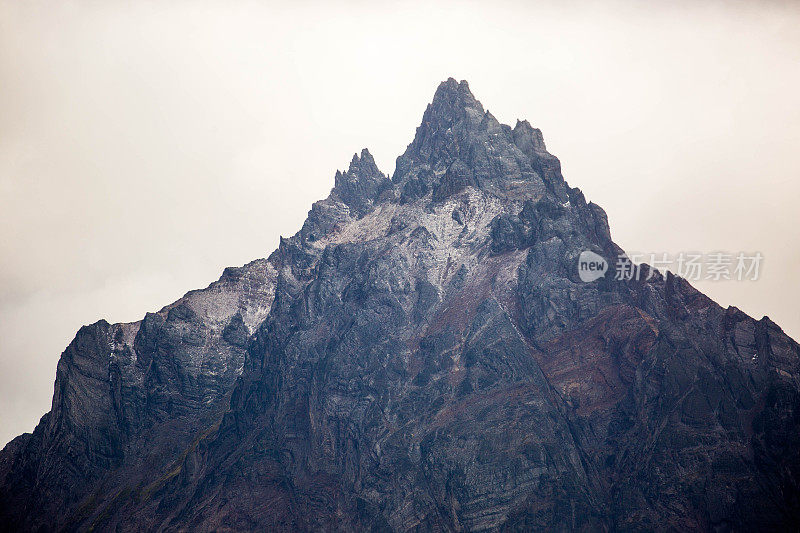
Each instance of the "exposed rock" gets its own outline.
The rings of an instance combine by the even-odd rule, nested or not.
[[[797,529],[800,512],[800,347],[768,319],[754,320],[735,308],[723,309],[680,278],[655,272],[648,280],[616,280],[611,272],[595,282],[581,283],[576,270],[578,254],[588,249],[612,261],[622,251],[612,242],[605,212],[563,181],[558,160],[547,152],[541,132],[524,121],[511,128],[501,124],[472,96],[466,83],[450,79],[441,85],[390,181],[365,149],[336,179],[330,197],[314,204],[302,229],[265,260],[225,272],[219,281],[134,324],[96,324],[82,328],[59,362],[53,406],[33,433],[16,438],[0,453],[0,516],[9,527],[21,529],[235,530],[714,530]]]

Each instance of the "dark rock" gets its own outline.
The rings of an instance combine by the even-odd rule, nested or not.
[[[622,250],[611,241],[606,214],[563,180],[558,160],[547,152],[541,132],[523,120],[513,128],[499,124],[471,94],[466,83],[449,79],[439,87],[391,181],[378,170],[367,150],[355,157],[326,200],[315,203],[299,234],[284,239],[269,259],[226,270],[218,282],[132,324],[97,323],[81,329],[59,361],[52,409],[32,433],[15,438],[0,454],[0,518],[7,529],[80,530],[611,530],[797,530],[800,508],[800,347],[767,318],[756,321],[735,308],[723,309],[672,273],[628,282],[608,275],[588,284],[580,281],[576,268],[580,252],[590,250],[613,262]]]

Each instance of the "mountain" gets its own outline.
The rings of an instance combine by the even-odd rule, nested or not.
[[[367,149],[356,155],[327,198],[314,204],[302,228],[265,259],[225,271],[219,281],[131,324],[101,322],[81,328],[59,360],[52,406],[33,432],[16,438],[0,453],[0,524],[11,530],[434,530],[731,530],[800,529],[800,347],[766,317],[756,321],[734,307],[723,309],[681,278],[644,267],[640,279],[616,279],[611,269],[596,281],[582,282],[577,267],[581,252],[592,251],[612,264],[623,251],[612,241],[605,212],[564,181],[558,159],[547,151],[541,132],[524,120],[512,127],[499,123],[472,95],[466,82],[449,79],[439,86],[393,176],[382,174]]]

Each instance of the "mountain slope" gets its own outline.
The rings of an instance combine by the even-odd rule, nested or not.
[[[53,407],[34,432],[10,443],[0,457],[0,514],[15,526],[78,529],[374,529],[407,530],[559,529],[570,530],[798,528],[800,461],[800,347],[766,318],[756,321],[733,308],[723,309],[676,276],[656,272],[647,280],[615,280],[612,272],[591,284],[580,281],[575,265],[582,250],[593,250],[613,263],[621,251],[612,241],[604,212],[563,180],[558,160],[547,152],[540,132],[525,122],[506,127],[485,111],[464,82],[442,82],[391,179],[380,172],[367,150],[354,157],[347,172],[337,173],[330,197],[314,204],[302,229],[266,259],[226,273],[219,282],[131,325],[96,324],[82,329],[59,363]]]

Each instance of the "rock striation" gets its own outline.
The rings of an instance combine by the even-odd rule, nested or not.
[[[578,279],[577,258],[586,249],[613,261],[623,251],[612,241],[605,212],[564,181],[558,159],[547,151],[541,132],[524,120],[511,127],[500,123],[474,98],[466,82],[443,81],[391,178],[380,171],[367,149],[356,155],[327,198],[314,204],[302,228],[267,258],[225,272],[219,281],[131,324],[99,322],[81,329],[59,361],[52,407],[33,432],[16,438],[0,454],[0,524],[10,530],[385,530],[389,531],[564,530],[699,530],[799,529],[800,525],[800,347],[766,317],[756,321],[735,308],[723,309],[681,278],[655,271],[644,280],[615,280],[612,272],[589,284]]]

